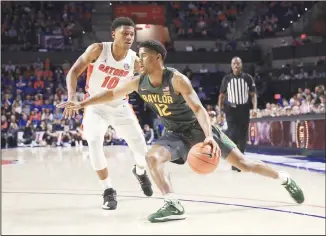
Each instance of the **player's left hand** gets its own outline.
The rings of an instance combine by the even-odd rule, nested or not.
[[[214,157],[216,155],[221,156],[221,151],[217,143],[213,138],[214,137],[209,136],[207,137],[206,137],[204,141],[204,145],[211,145],[212,147],[212,157]]]
[[[82,108],[81,104],[78,102],[67,101],[57,105],[58,108],[65,108],[65,110],[75,111],[76,112],[80,109]],[[64,114],[65,118],[71,118],[66,114]]]

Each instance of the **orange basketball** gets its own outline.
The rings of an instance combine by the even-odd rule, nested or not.
[[[207,174],[213,172],[217,167],[219,162],[219,158],[220,158],[217,153],[215,156],[212,156],[212,149],[211,145],[203,145],[203,142],[201,142],[192,147],[189,152],[187,157],[187,161],[192,170],[199,174]]]

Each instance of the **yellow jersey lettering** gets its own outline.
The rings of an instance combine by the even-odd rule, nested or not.
[[[147,102],[148,102],[146,95],[141,95],[144,101]]]
[[[167,96],[167,104],[172,104],[173,102],[173,101],[171,96]]]
[[[152,96],[150,94],[148,97],[148,101],[149,103],[153,103]]]
[[[160,116],[170,116],[172,113],[168,111],[167,112],[168,106],[165,104],[154,104],[156,108],[159,113]]]

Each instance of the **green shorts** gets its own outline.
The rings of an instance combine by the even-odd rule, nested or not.
[[[187,156],[189,151],[192,147],[198,143],[205,141],[205,135],[201,127],[198,122],[192,124],[185,130],[181,132],[171,131],[167,131],[166,134],[156,141],[155,145],[163,146],[170,152],[171,156],[171,162],[178,164],[184,164],[187,160]],[[225,134],[216,127],[212,125],[213,137],[219,146],[221,150],[222,158],[225,159],[234,148],[237,147]]]

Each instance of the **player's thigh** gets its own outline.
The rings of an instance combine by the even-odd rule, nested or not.
[[[183,164],[185,163],[187,159],[187,155],[190,149],[190,147],[186,140],[184,139],[182,135],[173,133],[174,132],[168,132],[155,142],[155,146],[160,146],[165,148],[170,154],[170,161],[177,164]]]
[[[229,154],[236,146],[233,141],[232,141],[219,129],[212,125],[212,131],[214,140],[217,142],[221,151],[222,158],[226,158]],[[206,136],[199,123],[195,123],[188,131],[183,133],[183,136],[185,140],[187,140],[188,145],[189,143],[190,148],[195,145],[205,140]],[[187,155],[189,150],[188,149],[186,153]]]
[[[145,140],[144,137],[143,132],[138,121],[135,117],[131,116],[125,116],[127,117],[119,118],[114,117],[114,121],[113,121],[112,125],[116,131],[119,137],[120,137],[126,140],[133,140],[138,139]]]
[[[148,164],[149,167],[153,167],[160,164],[167,162],[171,160],[171,154],[169,150],[165,147],[161,145],[157,144],[154,144],[149,150],[146,154],[146,160]]]
[[[137,119],[133,117],[123,117],[125,118],[121,118],[115,119],[113,126],[116,131],[118,136],[124,139],[133,152],[140,155],[145,156],[145,155],[147,151],[147,147],[143,133],[143,132],[141,128]]]
[[[143,132],[141,128],[138,120],[132,108],[127,103],[115,109],[115,112],[111,114],[111,118],[113,121],[112,125],[116,131],[118,136],[124,139],[134,154],[138,154],[144,157],[147,151],[147,147]]]
[[[99,142],[104,140],[104,136],[107,130],[108,126],[108,121],[103,113],[103,111],[95,107],[90,106],[86,109],[84,114],[83,123],[83,137],[89,142],[98,140]]]

